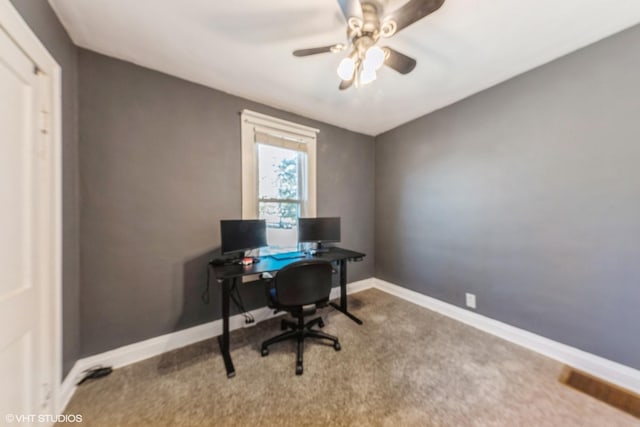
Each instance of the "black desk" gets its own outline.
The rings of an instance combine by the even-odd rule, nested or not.
[[[213,270],[216,281],[221,284],[222,302],[223,334],[218,339],[227,372],[229,378],[236,376],[229,349],[229,323],[230,291],[233,285],[238,285],[243,276],[253,275],[268,272],[276,272],[289,264],[305,259],[301,258],[282,260],[277,260],[266,255],[257,263],[248,266],[238,265],[210,266]],[[362,321],[348,311],[347,300],[347,261],[355,261],[363,259],[365,254],[341,248],[333,247],[325,252],[306,257],[312,259],[324,259],[332,262],[338,261],[340,269],[340,304],[331,303],[329,304],[349,317],[357,323],[362,325]]]

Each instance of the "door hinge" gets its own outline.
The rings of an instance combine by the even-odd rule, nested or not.
[[[39,125],[41,133],[45,135],[49,134],[49,112],[43,108],[39,113],[40,121]]]
[[[38,113],[38,121],[37,125],[41,135],[37,140],[36,147],[36,155],[41,159],[46,159],[48,156],[48,150],[49,140],[50,126],[49,122],[50,114],[46,109],[42,108]]]
[[[43,397],[42,401],[41,408],[44,409],[48,407],[52,397],[52,392],[51,387],[49,383],[44,383],[42,384],[43,390]]]

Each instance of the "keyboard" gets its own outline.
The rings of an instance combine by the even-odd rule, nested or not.
[[[288,253],[283,253],[275,254],[271,255],[272,258],[276,260],[286,260],[300,258],[305,258],[307,253],[303,252],[286,252]]]

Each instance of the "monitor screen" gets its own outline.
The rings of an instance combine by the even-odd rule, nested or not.
[[[233,253],[267,246],[266,229],[266,224],[265,220],[220,220],[221,232],[221,250],[223,254]]]
[[[323,218],[299,218],[298,223],[298,238],[299,242],[340,242],[340,217],[325,217]]]

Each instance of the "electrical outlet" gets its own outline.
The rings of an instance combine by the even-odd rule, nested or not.
[[[467,293],[466,294],[466,306],[475,309],[476,307],[476,298],[475,294]]]

